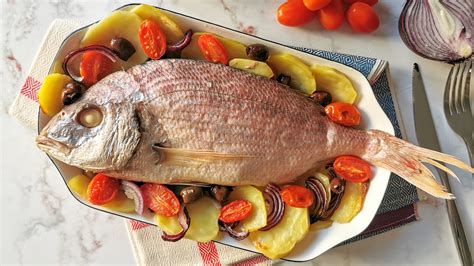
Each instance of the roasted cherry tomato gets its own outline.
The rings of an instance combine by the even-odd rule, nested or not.
[[[324,110],[329,119],[334,122],[346,126],[354,126],[360,124],[361,116],[357,108],[353,105],[347,103],[339,102],[334,102],[327,105]]]
[[[222,222],[228,223],[238,221],[240,221],[246,218],[251,215],[252,209],[252,205],[249,201],[245,200],[235,200],[226,205],[222,208],[220,213],[219,220],[224,221]]]
[[[219,63],[227,65],[229,60],[228,54],[225,48],[221,42],[216,38],[210,34],[204,34],[198,37],[198,45],[201,53],[207,61],[215,63]]]
[[[318,10],[328,5],[332,0],[303,0],[303,2],[307,9],[314,11]]]
[[[380,23],[379,18],[371,6],[365,3],[359,2],[355,2],[357,3],[352,4],[347,11],[347,18],[348,22],[353,30],[357,32],[365,33],[369,33],[374,31],[378,28]]]
[[[362,2],[368,4],[372,6],[378,3],[378,0],[346,0],[344,1],[348,4],[352,4],[358,2]]]
[[[113,62],[108,58],[104,55],[98,52],[92,51],[86,51],[82,56],[80,64],[80,74],[83,78],[83,83],[87,86],[92,86],[100,80],[111,73],[113,66]]]
[[[147,20],[142,21],[140,26],[139,33],[140,42],[142,47],[144,51],[147,56],[154,60],[161,58],[165,54],[167,46],[166,45],[166,37],[161,29],[157,23],[149,19],[145,19]]]
[[[277,14],[277,18],[278,22],[284,25],[289,26],[299,26],[307,23],[315,17],[316,13],[313,11],[307,9],[302,0],[291,0],[282,4],[278,9]]]
[[[178,199],[174,193],[164,185],[151,183],[146,183],[140,187],[142,194],[143,194],[144,206],[152,210],[156,213],[161,215],[170,217],[176,215],[179,211],[180,207],[180,203]]]
[[[114,199],[120,187],[120,183],[117,179],[109,177],[103,174],[99,173],[93,177],[87,188],[87,198],[92,204],[101,205],[106,203]]]
[[[353,182],[364,182],[370,179],[373,175],[370,164],[363,160],[357,157],[353,156],[345,155],[347,156],[343,156],[337,157],[333,164],[334,170],[337,175],[348,181]]]
[[[318,18],[321,24],[325,29],[330,30],[334,30],[340,27],[342,24],[344,20],[344,8],[342,2],[342,0],[333,0],[331,3],[318,11]]]
[[[311,191],[304,187],[296,185],[290,185],[283,188],[280,193],[284,202],[290,206],[300,208],[305,208],[309,207],[313,204],[314,198],[313,199],[313,194]]]

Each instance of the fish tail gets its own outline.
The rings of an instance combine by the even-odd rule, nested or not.
[[[447,199],[455,199],[454,195],[448,192],[446,188],[438,183],[433,174],[423,163],[429,164],[445,172],[459,180],[455,174],[448,168],[441,163],[450,164],[470,173],[474,173],[474,169],[458,159],[450,155],[416,146],[405,141],[378,130],[372,130],[368,132],[371,137],[372,143],[366,153],[361,157],[376,166],[387,169],[403,178],[408,182],[435,197]]]

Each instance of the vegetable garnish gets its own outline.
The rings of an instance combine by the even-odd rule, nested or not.
[[[289,26],[299,26],[307,23],[313,19],[316,15],[316,12],[307,9],[302,0],[298,0],[296,1],[288,1],[284,3],[278,8],[277,15],[278,22],[284,25]]]
[[[327,209],[329,202],[328,195],[323,185],[320,180],[314,177],[311,177],[306,180],[305,184],[308,189],[313,193],[314,197],[314,203],[310,206],[309,210],[310,218],[310,222],[313,223],[319,220]]]
[[[143,49],[146,55],[148,55],[151,59],[156,60],[162,57],[165,53],[167,48],[166,41],[166,37],[163,32],[160,28],[158,24],[152,20],[146,19],[141,23],[139,31],[140,42]]]
[[[185,34],[184,38],[176,43],[171,45],[167,45],[167,50],[173,52],[181,51],[182,50],[188,45],[189,45],[192,39],[193,32],[190,28]]]
[[[357,2],[359,2],[367,4],[372,6],[378,3],[378,0],[345,0],[345,3],[349,4],[353,4]]]
[[[252,209],[252,205],[249,201],[245,200],[236,200],[231,202],[223,207],[222,206],[221,212],[219,218],[219,220],[225,223],[230,223],[243,220],[244,219],[251,215]]]
[[[353,30],[357,32],[365,33],[369,33],[375,31],[379,27],[380,23],[378,16],[370,5],[362,2],[356,2],[350,6],[346,13],[348,22]]]
[[[97,71],[101,68],[96,66],[92,69],[92,73],[86,73],[90,76],[88,81],[84,81],[85,77],[75,75],[75,73],[71,72],[69,68],[69,64],[76,55],[88,52],[95,52],[104,56],[114,64],[119,58],[115,51],[108,47],[101,45],[91,45],[89,46],[83,47],[72,51],[65,56],[62,66],[62,68],[65,74],[70,76],[74,80],[78,82],[83,83],[87,82],[93,79],[92,74],[96,73],[102,74]],[[90,58],[88,64],[96,62],[90,59],[94,58]],[[84,68],[88,67],[85,63]],[[83,69],[87,72],[89,70]],[[104,58],[100,60],[105,60]],[[94,77],[97,78],[97,76]],[[82,66],[82,61],[81,64]],[[99,62],[102,63],[104,62]],[[111,73],[106,73],[109,74]]]
[[[330,4],[319,10],[318,14],[318,18],[320,22],[323,27],[324,28],[328,30],[333,30],[337,29],[341,26],[344,21],[344,8],[342,2],[342,0],[333,0]]]
[[[461,61],[472,56],[473,49],[472,5],[472,0],[444,1],[427,1],[407,0],[400,15],[399,22],[399,32],[402,39],[409,49],[419,55],[430,59],[451,62]]]
[[[303,0],[303,2],[307,9],[314,11],[318,10],[325,7],[326,6],[330,4],[332,0]]]
[[[204,57],[207,61],[215,63],[219,63],[227,65],[229,60],[228,54],[225,48],[221,42],[216,38],[210,34],[204,34],[198,37],[198,45],[201,52]]]
[[[186,208],[183,204],[179,210],[178,215],[178,219],[179,223],[182,228],[182,231],[177,234],[173,235],[166,234],[163,230],[162,239],[166,241],[175,242],[179,240],[184,237],[189,228],[191,222],[190,217]]]
[[[227,223],[220,221],[219,220],[219,225],[226,231],[227,231],[230,236],[235,239],[240,241],[248,237],[250,233],[247,231],[238,231],[234,230],[239,224],[239,222],[233,223]]]
[[[346,155],[335,158],[337,159],[334,162],[334,170],[337,175],[348,181],[355,182],[364,182],[370,179],[373,175],[370,164],[363,160],[354,156]]]
[[[134,200],[135,206],[135,210],[137,214],[142,215],[144,210],[144,202],[142,193],[139,187],[133,182],[122,180],[121,183],[121,187],[124,191],[125,195],[129,198]]]
[[[310,207],[313,203],[314,199],[313,195],[310,190],[307,189],[301,186],[295,185],[288,185],[290,186],[285,186],[281,191],[280,193],[284,202],[290,206],[300,208],[305,208]]]
[[[89,184],[87,190],[87,199],[92,203],[96,205],[100,205],[104,204],[113,200],[120,188],[120,183],[118,179],[112,178],[105,175],[101,173],[95,175]]]
[[[346,126],[355,126],[360,124],[361,116],[357,108],[353,105],[341,102],[335,102],[328,104],[325,108],[325,112],[329,119],[334,122]]]
[[[152,210],[156,213],[168,217],[176,215],[180,209],[180,203],[175,194],[169,189],[165,186],[160,184],[150,183],[146,183],[140,187],[143,196],[144,202],[144,206]]]
[[[274,227],[279,223],[283,216],[285,209],[285,205],[281,197],[280,192],[280,188],[276,184],[270,183],[264,189],[263,193],[265,200],[268,205],[267,214],[267,224],[265,227],[258,229],[261,231],[267,231]]]
[[[88,51],[83,54],[82,59],[80,65],[80,74],[83,78],[82,82],[87,86],[92,86],[100,80],[111,73],[112,73],[113,61],[109,60],[107,56],[106,56],[101,53],[94,51]]]

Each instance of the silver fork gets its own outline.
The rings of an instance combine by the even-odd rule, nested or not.
[[[461,63],[454,64],[451,69],[449,74],[444,93],[444,112],[447,120],[451,128],[461,137],[462,137],[467,146],[470,162],[472,167],[473,161],[472,161],[474,146],[473,148],[474,128],[474,120],[471,107],[470,98],[470,78],[472,70],[472,59],[468,59]]]

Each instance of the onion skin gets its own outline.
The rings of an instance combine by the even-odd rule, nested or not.
[[[403,41],[410,50],[423,57],[434,60],[452,63],[462,61],[472,56],[473,39],[472,36],[472,5],[469,0],[450,1],[430,0],[407,0],[399,18],[399,32]],[[444,22],[440,20],[441,15],[437,15],[437,11],[436,7],[442,8]],[[451,35],[446,35],[447,31]]]
[[[280,192],[280,188],[276,184],[270,183],[266,187],[263,192],[264,197],[266,202],[269,204],[270,208],[267,215],[267,224],[265,227],[258,229],[261,231],[267,231],[277,225],[281,220],[283,216],[285,209],[285,205],[281,197]]]
[[[174,235],[169,235],[164,232],[163,231],[162,238],[163,240],[171,242],[175,242],[179,240],[184,237],[189,228],[190,224],[190,218],[187,210],[184,205],[185,204],[181,204],[181,207],[179,212],[178,213],[178,219],[181,226],[183,230],[179,233]]]

